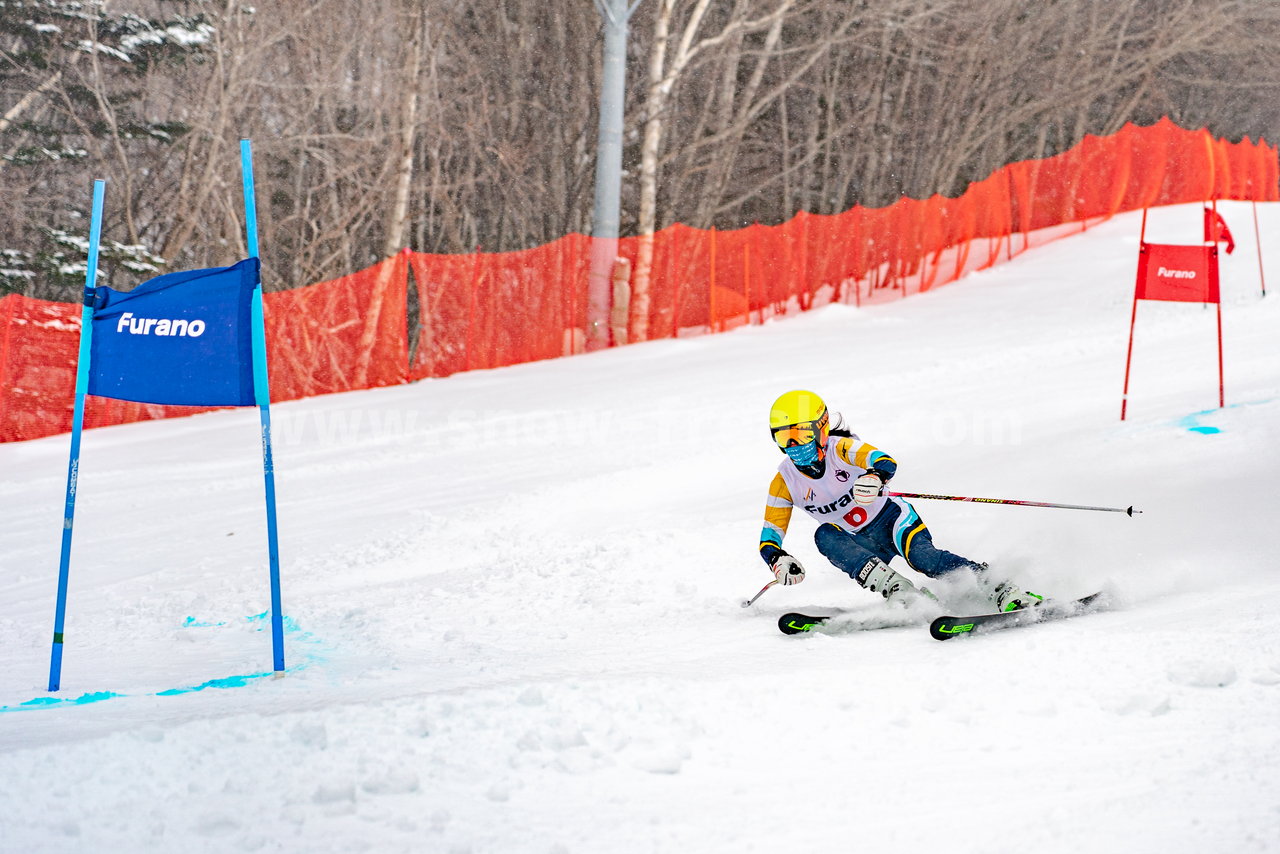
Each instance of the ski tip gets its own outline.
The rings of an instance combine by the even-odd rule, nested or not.
[[[1079,613],[1083,613],[1095,610],[1101,610],[1109,608],[1113,604],[1111,595],[1108,591],[1102,590],[1077,599],[1072,603],[1075,610]]]
[[[930,634],[933,638],[940,641],[947,640],[972,632],[976,624],[971,618],[948,616],[941,616],[932,621],[929,628]]]
[[[807,615],[793,612],[782,615],[778,621],[778,627],[783,634],[793,635],[807,632],[827,622],[830,617]]]

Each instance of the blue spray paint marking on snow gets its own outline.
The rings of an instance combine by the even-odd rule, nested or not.
[[[169,689],[158,692],[153,696],[174,696],[182,694],[198,692],[210,688],[225,689],[229,688],[244,687],[251,681],[275,675],[273,671],[259,673],[227,677],[219,679],[213,679],[199,685],[182,688]],[[285,672],[295,672],[303,668],[307,665],[300,665],[294,668],[290,668]]]
[[[0,706],[0,712],[30,710],[36,708],[43,708],[74,705],[84,705],[118,697],[123,695],[108,691],[88,693],[75,698],[39,697],[22,703],[17,706]]]
[[[226,625],[225,621],[215,622],[217,623],[204,622],[198,621],[194,616],[188,616],[183,624],[183,628],[202,628],[223,626]]]
[[[1221,429],[1217,427],[1202,425],[1198,423],[1199,418],[1218,410],[1209,410],[1207,411],[1193,414],[1185,417],[1178,422],[1178,426],[1191,432],[1208,435],[1222,433]]]
[[[154,696],[159,697],[177,696],[212,689],[228,689],[245,687],[257,680],[277,676],[274,671],[219,677],[196,685],[140,694],[127,694],[108,691],[90,692],[77,697],[42,696],[13,705],[0,705],[0,713],[81,706],[117,698]],[[286,669],[285,673],[294,673],[325,660],[316,650],[322,643],[310,632],[301,631],[294,619],[284,616],[283,623],[285,633],[294,636],[290,639],[296,644],[304,644],[311,647],[305,654],[302,662]],[[264,612],[241,619],[253,625],[255,631],[270,631],[270,612]],[[210,622],[202,621],[189,615],[182,624],[182,628],[216,628],[228,625],[226,621]]]
[[[1223,411],[1267,404],[1275,402],[1277,397],[1263,400],[1232,404],[1225,407],[1205,410],[1185,416],[1176,422],[1177,426],[1192,432],[1204,435],[1211,435],[1223,432],[1222,428],[1201,424],[1200,419]]]

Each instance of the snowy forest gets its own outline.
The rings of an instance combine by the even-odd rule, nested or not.
[[[571,232],[590,233],[601,55],[600,14],[590,0],[432,0],[288,0],[256,6],[230,0],[3,0],[0,17],[0,291],[67,301],[82,286],[91,180],[109,179],[102,260],[108,277],[230,262],[245,255],[237,198],[236,140],[251,137],[258,159],[265,287],[273,291],[350,273],[407,246],[426,252],[502,251],[539,245]],[[1280,138],[1280,4],[1237,0],[638,0],[629,26],[622,234],[644,234],[676,222],[718,229],[784,221],[800,210],[821,213],[888,204],[900,196],[955,195],[1006,162],[1057,154],[1083,138],[1162,117],[1228,137]]]

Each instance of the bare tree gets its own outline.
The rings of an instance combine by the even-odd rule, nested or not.
[[[235,140],[250,136],[258,162],[264,281],[272,290],[333,278],[383,259],[405,246],[436,252],[500,251],[535,246],[590,227],[599,59],[599,20],[585,0],[435,0],[281,0],[267,8],[222,0],[11,0],[0,5],[0,226],[0,290],[66,299],[79,285],[91,179],[109,179],[102,266],[110,281],[127,282],[163,269],[228,263],[245,252]],[[1089,133],[1111,133],[1128,122],[1150,123],[1163,116],[1229,137],[1280,138],[1280,5],[1243,0],[654,0],[639,6],[630,42],[628,92],[622,230],[641,237],[633,274],[632,335],[646,338],[654,233],[673,222],[720,228],[785,221],[801,210],[826,213],[941,193],[954,196],[1004,163],[1063,152]]]

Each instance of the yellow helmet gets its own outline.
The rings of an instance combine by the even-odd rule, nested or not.
[[[829,435],[829,418],[825,402],[815,393],[805,390],[793,390],[782,395],[773,404],[770,414],[770,425],[771,433],[780,450],[787,454],[797,466],[815,465],[824,458]]]

